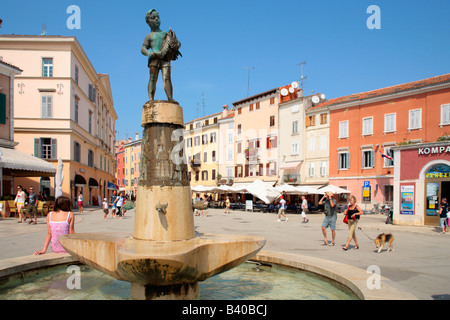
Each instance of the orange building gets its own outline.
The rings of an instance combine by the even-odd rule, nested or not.
[[[413,82],[328,100],[313,108],[328,106],[330,113],[330,154],[329,177],[330,184],[346,188],[352,192],[364,209],[370,209],[374,203],[392,203],[394,199],[394,167],[395,155],[392,148],[403,145],[418,143],[436,142],[439,138],[450,134],[450,74],[439,76]]]

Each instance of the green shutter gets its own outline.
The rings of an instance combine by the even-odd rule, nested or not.
[[[0,93],[0,124],[6,124],[6,95]]]

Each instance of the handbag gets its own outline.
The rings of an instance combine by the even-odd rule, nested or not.
[[[348,216],[349,206],[345,212],[343,222],[346,224],[348,224]]]

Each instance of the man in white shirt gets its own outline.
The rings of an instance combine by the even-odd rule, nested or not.
[[[309,222],[309,220],[306,216],[306,212],[308,211],[308,203],[305,196],[303,194],[302,199],[302,204],[301,206],[302,212],[301,214],[303,219],[303,223],[305,223]]]
[[[286,205],[286,201],[285,201],[283,196],[281,196],[280,199],[280,207],[278,213],[278,220],[276,221],[280,222],[281,220],[281,215],[283,215],[285,219],[284,221],[286,222],[288,221],[288,217],[285,215]]]

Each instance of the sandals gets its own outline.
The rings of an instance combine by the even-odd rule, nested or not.
[[[349,248],[344,246],[342,249],[345,251],[349,250],[347,249]]]

